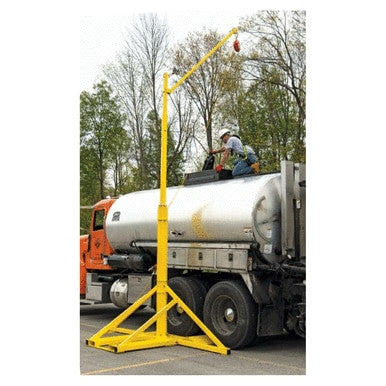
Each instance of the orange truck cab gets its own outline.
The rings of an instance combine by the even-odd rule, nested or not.
[[[90,225],[89,234],[80,236],[80,293],[81,297],[85,297],[87,289],[87,274],[89,273],[112,270],[111,266],[105,263],[104,258],[115,252],[107,240],[105,229],[105,218],[110,208],[116,199],[114,198],[109,198],[107,199],[103,199],[93,206],[92,216]]]
[[[108,241],[106,231],[106,217],[116,198],[108,198],[100,201],[92,207],[92,213],[89,234],[80,236],[80,304],[88,305],[106,303],[111,303],[121,308],[126,308],[136,300],[142,292],[146,292],[151,289],[155,281],[152,267],[156,262],[145,251],[139,248],[135,248],[135,253],[127,255],[116,253]],[[154,296],[145,305],[154,306]]]

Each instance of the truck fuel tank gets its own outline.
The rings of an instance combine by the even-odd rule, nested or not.
[[[113,268],[126,268],[132,271],[139,272],[147,272],[151,266],[155,263],[155,259],[151,256],[147,254],[142,254],[136,253],[138,254],[113,254],[107,257],[107,263]]]

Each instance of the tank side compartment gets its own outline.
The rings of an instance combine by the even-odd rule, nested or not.
[[[250,250],[251,245],[246,243],[237,244],[233,243],[182,243],[173,242],[168,244],[168,267],[182,270],[186,269],[193,270],[209,270],[221,272],[230,272],[237,273],[246,272],[252,269],[252,260]],[[138,242],[135,244],[139,247],[152,249],[156,247],[156,242]]]

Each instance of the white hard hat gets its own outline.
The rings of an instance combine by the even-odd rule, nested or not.
[[[226,134],[230,134],[230,130],[226,129],[221,129],[219,132],[219,138],[222,139],[222,137]]]

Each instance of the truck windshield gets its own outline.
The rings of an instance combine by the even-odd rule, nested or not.
[[[96,211],[95,211],[94,215],[93,230],[100,230],[104,228],[104,210],[98,210]]]

